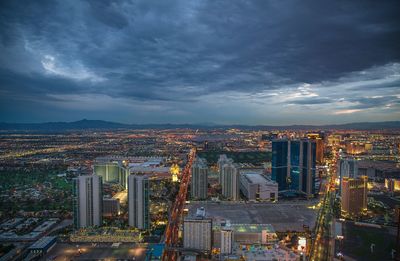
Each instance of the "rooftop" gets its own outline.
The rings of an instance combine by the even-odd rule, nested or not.
[[[46,246],[54,240],[57,238],[53,236],[46,236],[41,238],[30,246],[29,249],[38,249],[46,247]]]
[[[249,183],[256,184],[271,184],[275,183],[275,182],[269,179],[265,176],[259,173],[243,173],[242,175],[246,178]]]
[[[257,173],[248,173],[244,174],[251,184],[252,183],[264,183],[268,181],[265,177]]]
[[[265,230],[269,233],[275,233],[275,231],[272,225],[270,224],[232,224],[231,223],[230,228],[232,228],[234,232],[239,233],[260,233],[264,230]],[[223,227],[219,224],[214,226],[215,227],[213,228],[218,230],[225,227]]]
[[[293,231],[305,231],[303,226],[307,226],[311,229],[314,227],[316,218],[317,211],[318,210],[311,208],[319,202],[315,199],[310,200],[288,201],[281,201],[274,203],[243,203],[221,202],[191,202],[187,207],[192,214],[198,207],[205,207],[207,210],[206,216],[213,218],[214,223],[219,223],[224,220],[229,220],[234,224],[271,224],[276,231],[283,232],[288,230]]]

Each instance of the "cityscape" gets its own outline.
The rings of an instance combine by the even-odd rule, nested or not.
[[[183,1],[15,1],[5,0],[0,5],[0,44],[3,50],[0,60],[0,261],[67,260],[257,261],[400,260],[400,21],[398,0],[379,3],[372,1],[331,2],[311,1]]]

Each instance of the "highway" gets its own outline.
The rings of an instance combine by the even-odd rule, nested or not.
[[[182,173],[180,187],[179,192],[171,209],[169,220],[165,233],[165,245],[168,250],[164,250],[162,260],[166,261],[177,260],[177,253],[170,249],[177,246],[179,239],[179,229],[187,195],[188,187],[191,177],[191,169],[194,159],[196,155],[196,151],[193,147],[189,154],[188,161]]]
[[[315,229],[315,237],[312,243],[311,247],[309,260],[313,261],[322,260],[333,260],[334,239],[334,235],[332,234],[333,228],[332,229],[334,215],[333,211],[335,196],[335,181],[336,175],[331,173],[336,173],[336,169],[337,155],[331,165],[332,169],[328,176],[329,180],[324,189],[324,195],[320,202],[321,206],[317,218]]]

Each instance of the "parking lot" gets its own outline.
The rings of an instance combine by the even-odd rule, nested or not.
[[[115,260],[119,259],[132,260],[145,260],[146,248],[133,244],[122,244],[118,247],[112,247],[111,244],[77,244],[59,243],[45,256],[45,260],[63,261],[68,260]]]

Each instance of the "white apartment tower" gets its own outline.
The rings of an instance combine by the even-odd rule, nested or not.
[[[134,227],[141,229],[150,229],[149,206],[149,181],[147,176],[143,175],[129,175],[128,180],[128,222],[129,226]]]
[[[226,198],[234,201],[238,200],[240,196],[239,191],[240,185],[239,174],[240,176],[239,169],[234,163],[230,162],[227,163],[225,163],[222,167],[221,177],[222,195]]]
[[[221,154],[217,162],[218,171],[219,177],[218,175],[219,183],[222,183],[222,170],[224,165],[228,163],[233,163],[233,160],[229,158],[228,158],[226,154]]]
[[[98,226],[102,226],[102,205],[103,201],[102,192],[102,177],[95,175],[83,175],[85,176],[80,176],[74,179],[73,194],[74,198],[73,202],[74,214],[74,225],[76,229],[88,227]]]
[[[196,158],[192,166],[191,190],[191,197],[194,199],[206,199],[207,197],[208,185],[208,168],[207,164],[205,160],[201,158]]]

